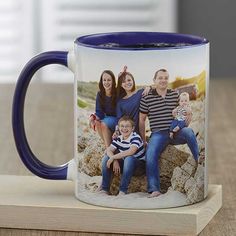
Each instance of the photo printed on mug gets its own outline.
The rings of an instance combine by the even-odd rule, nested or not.
[[[137,209],[163,208],[187,205],[201,201],[207,196],[207,161],[206,157],[207,141],[207,111],[209,68],[209,44],[191,46],[180,42],[181,47],[176,48],[169,45],[165,48],[162,44],[161,50],[121,50],[108,50],[77,46],[75,51],[78,68],[76,76],[77,82],[77,105],[76,135],[77,143],[76,158],[77,168],[76,197],[82,201],[100,206]],[[108,47],[115,46],[108,43]]]

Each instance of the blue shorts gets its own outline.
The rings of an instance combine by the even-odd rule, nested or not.
[[[117,124],[117,118],[113,116],[105,116],[105,118],[100,121],[104,123],[105,123],[108,128],[113,132],[115,131],[115,128]]]

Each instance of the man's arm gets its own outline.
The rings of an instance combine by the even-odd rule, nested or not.
[[[140,135],[144,143],[144,145],[146,144],[146,140],[145,129],[145,123],[147,116],[147,114],[143,113],[140,112],[139,115],[139,129]]]
[[[177,111],[178,107],[174,108],[176,109],[173,109],[172,113],[173,117],[176,117],[177,115]]]

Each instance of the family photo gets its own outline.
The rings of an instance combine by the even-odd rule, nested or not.
[[[184,78],[180,77],[170,78],[168,68],[159,68],[153,72],[153,77],[149,79],[149,84],[137,84],[133,73],[127,63],[117,75],[108,67],[98,75],[98,82],[78,82],[78,114],[80,114],[78,118],[78,177],[80,181],[78,188],[79,194],[91,197],[91,202],[111,206],[127,206],[131,203],[142,199],[142,203],[148,207],[155,206],[165,206],[174,201],[183,205],[200,201],[204,198],[205,137],[204,130],[205,96],[205,84],[206,74],[204,70],[192,78]]]

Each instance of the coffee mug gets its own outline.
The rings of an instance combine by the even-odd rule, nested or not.
[[[146,209],[174,207],[192,204],[204,200],[207,195],[208,182],[207,163],[207,134],[209,71],[209,41],[203,37],[173,33],[147,32],[113,32],[81,36],[74,41],[74,50],[69,52],[59,51],[51,51],[39,54],[30,60],[23,69],[18,79],[14,95],[12,121],[14,137],[18,153],[26,167],[33,173],[41,178],[59,180],[73,180],[75,184],[75,195],[78,200],[91,204],[102,206],[118,208]],[[42,162],[34,155],[29,146],[25,132],[23,118],[24,104],[27,88],[32,77],[38,69],[49,64],[59,64],[68,67],[74,74],[74,155],[71,161],[61,166],[50,166]]]

